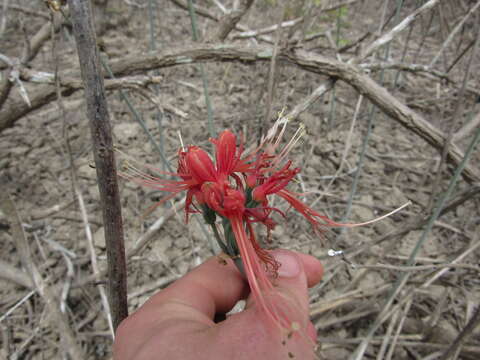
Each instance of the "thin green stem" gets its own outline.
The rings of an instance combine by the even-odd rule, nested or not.
[[[127,106],[135,118],[149,138],[149,140],[160,155],[161,159],[169,171],[172,172],[174,171],[165,156],[160,146],[158,145],[153,136],[147,127],[141,116],[135,108],[129,98],[124,91],[120,89],[119,92],[121,98],[127,105]],[[106,61],[101,57],[100,58],[101,64],[107,72],[111,78],[114,78],[113,72]]]
[[[215,238],[218,244],[222,251],[226,254],[228,254],[228,250],[221,236],[215,223],[210,225],[212,226],[211,227]]]
[[[207,111],[207,124],[209,133],[211,137],[215,137],[216,133],[214,128],[213,117],[213,108],[209,94],[208,85],[208,81],[205,70],[203,64],[199,64],[198,66],[201,75],[204,94]],[[195,42],[198,41],[198,30],[196,20],[196,16],[195,11],[192,0],[189,0],[188,3],[190,19],[191,19],[192,37]]]
[[[350,193],[347,202],[346,210],[342,221],[347,222],[350,215],[354,196],[355,196],[363,165],[369,140],[372,132],[373,128],[375,113],[375,105],[372,104],[370,114],[367,125],[367,132],[363,139],[362,145],[357,166],[357,172],[356,170]],[[344,233],[346,228],[342,228],[341,232]]]
[[[156,38],[155,33],[155,25],[156,3],[154,0],[149,0],[148,7],[149,26],[150,40],[150,50],[153,51],[157,50]],[[157,122],[159,130],[159,147],[162,154],[165,151],[163,126],[162,122],[164,114],[159,108],[155,114],[155,118]],[[159,88],[157,84],[153,84],[154,93],[158,96],[159,94]],[[155,76],[159,76],[159,72],[157,70],[153,72]],[[165,163],[163,163],[163,167],[165,170]]]

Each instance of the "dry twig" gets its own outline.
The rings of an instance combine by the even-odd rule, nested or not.
[[[94,31],[92,10],[89,1],[83,0],[68,0],[69,5],[85,89],[88,116],[90,124],[94,149],[94,153],[103,217],[107,250],[108,272],[108,294],[115,329],[128,314],[126,280],[126,267],[121,210],[116,168],[112,139],[111,128],[107,106],[105,92]]]

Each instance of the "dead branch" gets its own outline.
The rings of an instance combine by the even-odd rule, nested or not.
[[[122,85],[129,86],[139,86],[144,87],[153,84],[159,84],[163,81],[163,76],[136,75],[138,76],[133,76],[116,79],[107,79],[105,86],[109,86],[111,91],[122,87]],[[20,78],[25,81],[43,84],[55,84],[55,74],[51,73],[38,71],[21,66],[19,70]],[[83,88],[82,80],[77,77],[64,76],[59,78],[60,86],[67,88],[73,88],[78,89]]]
[[[129,260],[140,253],[154,238],[154,237],[159,231],[167,221],[173,217],[184,207],[185,203],[185,198],[176,203],[169,209],[150,226],[145,233],[140,236],[134,243],[133,247],[127,250],[127,259]],[[81,279],[72,286],[74,287],[83,286],[87,284],[92,282],[97,281],[97,278],[103,278],[106,274],[106,269],[104,268],[99,270],[98,276],[89,276],[85,278]]]
[[[312,105],[321,98],[328,92],[333,88],[335,81],[331,79],[318,87],[308,96],[307,96],[305,100],[295,106],[285,117],[290,119],[294,119],[298,117],[302,113],[305,111]]]
[[[8,10],[10,10],[37,17],[40,17],[46,20],[50,20],[50,16],[47,12],[38,11],[22,7],[18,5],[17,5],[12,4],[8,5]]]
[[[446,350],[442,355],[439,360],[445,360],[450,359],[452,355],[456,353],[461,348],[463,344],[468,338],[475,329],[480,323],[480,307],[477,307],[475,313],[454,341]]]
[[[297,66],[306,71],[329,76],[334,79],[340,79],[353,87],[381,109],[386,114],[406,128],[422,138],[439,151],[443,148],[446,137],[444,133],[432,125],[419,114],[412,110],[354,65],[345,63],[303,50],[283,50],[278,53],[278,60]],[[137,72],[199,62],[240,62],[244,64],[252,64],[262,61],[270,61],[273,55],[272,48],[263,46],[253,47],[245,47],[221,44],[212,44],[176,48],[153,54],[129,56],[112,62],[111,68],[115,76],[121,76]],[[6,127],[12,125],[18,118],[27,114],[31,111],[26,105],[18,100],[13,102],[16,106],[9,105],[0,110],[0,131]],[[463,152],[453,143],[448,149],[448,160],[455,166],[459,164],[463,157]],[[462,175],[470,182],[480,182],[480,173],[471,165],[466,165]],[[37,108],[53,99],[42,89],[43,93],[31,97],[32,108]],[[73,91],[67,89],[65,96]]]
[[[203,7],[196,4],[194,4],[194,9],[196,14],[200,15],[214,21],[218,22],[221,19],[215,15],[209,12],[209,10]],[[189,10],[188,1],[184,0],[169,0],[179,7],[183,9],[188,11]]]
[[[303,16],[298,18],[286,21],[260,29],[241,32],[232,36],[232,39],[247,39],[253,37],[270,33],[275,32],[277,29],[282,28],[292,27],[302,22],[304,20]],[[324,34],[324,32],[321,33]]]
[[[221,22],[221,17],[216,15],[212,13],[207,9],[198,5],[194,4],[193,6],[196,14],[217,22]],[[188,5],[188,1],[184,0],[169,0],[176,5],[183,9],[188,11],[189,9]],[[247,27],[237,23],[234,28],[239,31],[251,31]],[[259,39],[268,43],[273,43],[270,37],[260,36]]]
[[[341,62],[302,50],[290,51],[284,51],[278,53],[278,59],[298,66],[304,70],[340,79],[353,87],[375,104],[385,113],[397,121],[403,126],[421,137],[431,145],[440,151],[444,146],[446,135],[428,122],[420,115],[409,108],[399,100],[353,65]],[[202,61],[239,61],[245,64],[249,64],[259,61],[269,61],[273,55],[271,47],[243,47],[224,45],[206,45],[198,47],[190,47],[182,49],[177,49],[159,54],[131,57],[127,59],[122,59],[112,64],[113,73],[122,75],[133,71],[146,70]],[[449,146],[448,158],[456,167],[464,157],[462,152],[456,145]],[[466,179],[472,182],[480,181],[480,174],[472,165],[468,165],[463,172]]]
[[[437,264],[425,265],[403,266],[398,266],[387,264],[363,265],[358,265],[356,263],[353,267],[363,269],[376,269],[393,271],[410,272],[414,272],[427,270],[450,269],[456,269],[454,268],[470,270],[477,272],[480,272],[480,267],[474,265],[468,264],[446,264]]]
[[[9,66],[8,74],[0,85],[0,108],[2,108],[4,103],[7,99],[13,87],[13,81],[15,80],[10,78],[10,73],[16,70],[17,65],[22,64],[26,64],[35,58],[39,51],[50,37],[51,35],[51,26],[50,22],[46,22],[34,36],[28,42],[28,46],[25,47],[20,58],[15,60],[14,64],[6,64],[0,62],[0,71],[7,68],[5,65]],[[59,19],[55,20],[55,17],[52,17],[54,25],[54,31],[57,32],[61,29],[62,23]]]
[[[91,228],[88,219],[88,217],[83,196],[76,182],[74,185],[75,189],[74,190],[77,197],[78,203],[82,217],[83,223],[85,229],[85,233],[87,240],[88,249],[90,254],[90,259],[92,267],[93,275],[98,278],[99,271],[98,269],[97,258],[94,247],[93,242],[93,238]],[[101,299],[102,305],[104,309],[108,324],[113,338],[114,336],[114,331],[111,312],[104,286],[100,284],[98,287]]]
[[[395,62],[379,62],[377,63],[371,63],[359,64],[359,67],[363,69],[367,69],[371,71],[390,70],[399,70],[414,73],[425,73],[433,76],[443,80],[447,80],[449,82],[453,82],[446,73],[439,71],[435,70],[428,66],[419,64],[410,64]]]
[[[406,338],[399,337],[398,345],[407,347],[412,348],[427,349],[432,352],[435,350],[442,350],[447,348],[449,344],[439,343],[435,343],[423,341],[417,341]],[[343,339],[338,338],[318,337],[318,341],[323,345],[328,344],[359,344],[364,339],[361,337],[357,338]],[[461,350],[462,356],[469,356],[470,359],[477,359],[480,353],[480,346],[470,345],[465,345]],[[376,337],[371,340],[369,344],[375,344],[380,345],[383,341],[383,336],[379,337]]]
[[[51,102],[56,98],[53,75],[48,73],[41,77],[41,73],[26,69],[21,71],[25,76],[24,79],[31,81],[46,83],[52,85],[42,85],[37,87],[34,92],[28,94],[31,102],[30,106],[22,99],[8,99],[2,108],[0,108],[0,132],[6,128],[13,126],[16,121],[21,118]],[[142,75],[140,76],[134,76],[115,79],[107,79],[105,82],[105,88],[110,91],[126,87],[145,87],[151,84],[157,84],[161,82],[161,77],[149,76]],[[63,97],[68,97],[79,90],[83,89],[83,83],[77,78],[67,77],[63,77],[59,80],[62,86],[61,93]]]
[[[29,43],[29,47],[24,49],[23,53],[21,57],[21,63],[25,64],[29,62],[34,59],[40,50],[46,42],[50,39],[51,33],[51,24],[48,20],[40,29],[31,39]],[[60,18],[54,18],[54,24],[55,32],[58,32],[63,24]],[[58,17],[61,15],[57,15]]]
[[[411,14],[405,18],[396,26],[391,30],[382,36],[372,43],[356,58],[352,59],[352,61],[359,62],[363,60],[367,57],[374,53],[380,47],[385,45],[391,41],[397,34],[401,32],[405,29],[424,12],[428,11],[438,4],[439,0],[430,0],[420,7]]]
[[[458,23],[454,29],[451,32],[447,38],[442,45],[442,46],[438,52],[429,64],[429,67],[433,67],[436,63],[442,54],[451,42],[455,36],[462,28],[464,24],[467,20],[480,6],[480,2],[477,2],[469,11]]]
[[[121,321],[128,316],[126,280],[126,266],[121,208],[112,138],[112,134],[105,92],[93,22],[92,9],[89,0],[69,0],[68,3],[71,14],[78,55],[80,60],[82,77],[84,83],[87,108],[87,114],[90,124],[100,196],[100,201],[102,209],[107,251],[108,275],[108,293],[114,328],[118,327]]]
[[[234,10],[227,14],[222,18],[220,19],[219,26],[213,38],[214,40],[223,41],[227,38],[228,34],[234,29],[237,24],[245,14],[249,10],[253,3],[253,0],[245,0],[245,4],[239,10]]]

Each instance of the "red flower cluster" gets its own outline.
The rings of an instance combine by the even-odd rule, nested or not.
[[[276,224],[272,217],[273,212],[285,216],[282,211],[271,206],[269,197],[273,195],[281,197],[308,220],[316,231],[321,231],[322,225],[341,226],[316,212],[299,200],[298,195],[285,188],[301,169],[292,166],[292,162],[283,160],[299,136],[295,135],[293,140],[289,143],[276,155],[274,154],[283,132],[284,127],[274,142],[275,132],[268,138],[264,138],[261,145],[247,156],[243,156],[244,148],[242,143],[238,144],[236,136],[230,130],[225,130],[215,139],[210,140],[215,146],[215,164],[205,150],[195,146],[190,146],[186,149],[181,149],[178,154],[178,170],[174,175],[180,180],[171,180],[161,179],[142,173],[135,169],[136,173],[127,178],[171,194],[161,201],[165,201],[186,190],[186,201],[185,206],[186,222],[190,213],[202,213],[205,220],[212,228],[223,251],[233,258],[240,258],[244,273],[247,278],[254,299],[264,314],[277,325],[289,331],[297,328],[298,324],[287,317],[288,309],[282,309],[280,303],[265,294],[274,292],[271,279],[275,277],[280,266],[258,243],[253,227],[255,223],[264,225],[270,233]],[[219,232],[217,226],[218,216],[223,226],[223,238]]]
[[[272,218],[273,212],[285,217],[285,213],[271,205],[271,196],[279,196],[308,220],[316,232],[321,232],[323,226],[361,226],[379,220],[403,208],[407,204],[390,213],[368,222],[355,224],[341,224],[333,221],[315,211],[302,202],[296,193],[285,188],[301,169],[292,166],[292,162],[285,159],[291,149],[300,137],[303,129],[299,129],[292,138],[280,151],[276,151],[285,129],[286,121],[277,121],[255,150],[244,156],[243,143],[237,144],[237,138],[231,131],[225,130],[215,139],[210,140],[215,148],[215,162],[201,147],[193,146],[179,150],[177,173],[164,173],[178,178],[178,180],[163,179],[147,174],[128,164],[129,174],[120,174],[126,178],[161,191],[169,193],[158,205],[185,191],[186,195],[185,210],[186,222],[190,213],[201,213],[213,232],[222,250],[233,259],[248,281],[253,298],[261,311],[271,323],[285,330],[288,338],[295,332],[305,337],[305,325],[288,315],[293,313],[291,307],[275,291],[272,281],[281,265],[258,243],[254,230],[254,224],[264,225],[269,233],[277,223]],[[217,229],[221,223],[223,234]]]

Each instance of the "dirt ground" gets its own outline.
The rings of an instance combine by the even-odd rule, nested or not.
[[[341,81],[289,124],[286,139],[303,123],[307,133],[289,155],[302,172],[291,189],[305,194],[304,201],[333,220],[353,222],[363,222],[386,213],[410,201],[410,206],[375,224],[352,229],[329,229],[322,239],[314,235],[306,221],[282,203],[274,204],[288,215],[275,229],[270,247],[292,249],[317,256],[325,266],[324,280],[310,291],[312,320],[318,331],[319,359],[347,359],[365,338],[386,304],[392,287],[403,274],[410,275],[389,307],[386,319],[371,338],[363,359],[438,359],[450,349],[449,359],[480,359],[480,326],[461,333],[475,317],[479,307],[480,210],[479,182],[460,177],[441,214],[426,234],[426,225],[453,178],[456,164],[442,162],[442,149],[433,146],[388,115],[345,81]],[[68,358],[44,294],[33,286],[24,261],[33,263],[88,359],[111,359],[112,338],[100,293],[105,276],[95,277],[84,222],[72,184],[73,167],[92,234],[94,255],[100,270],[106,268],[106,250],[89,126],[82,91],[63,95],[64,117],[55,96],[0,132],[0,191],[12,198],[15,212],[3,200],[0,206],[0,359]],[[162,78],[157,85],[107,91],[116,148],[139,162],[163,168],[159,148],[174,165],[181,135],[184,143],[210,148],[202,71],[207,79],[215,130],[229,129],[245,135],[248,147],[274,122],[279,112],[293,109],[329,78],[286,63],[211,62],[170,67],[147,73]],[[466,154],[479,123],[464,135],[466,125],[474,123],[480,112],[480,56],[477,50],[480,13],[477,9],[461,23],[477,1],[451,0],[425,12],[377,52],[355,65],[443,134],[452,133],[455,145]],[[287,42],[310,36],[314,39],[288,45],[346,62],[362,53],[373,42],[409,16],[427,1],[291,1],[257,0],[239,23],[247,29],[261,29],[305,14],[304,23],[252,38],[241,39],[235,29],[225,42],[240,46],[268,45],[287,46]],[[120,186],[126,247],[132,249],[145,232],[163,217],[162,227],[150,234],[146,247],[128,259],[128,300],[130,313],[164,287],[212,255],[211,237],[195,218],[186,226],[183,215],[172,211],[182,197],[145,215],[146,211],[163,197],[161,193],[120,179]],[[152,52],[151,30],[155,36],[154,47],[160,51],[192,43],[190,18],[181,1],[158,1],[155,7],[148,0],[110,1],[106,9],[105,32],[98,38],[102,56],[107,62]],[[20,59],[39,30],[49,21],[50,12],[42,2],[6,1],[0,24],[0,55]],[[62,26],[54,41],[46,40],[35,57],[25,62],[25,69],[53,73],[57,63],[59,76],[79,76],[75,42],[69,26]],[[3,107],[44,90],[39,83],[22,78],[13,86]],[[198,30],[201,41],[211,37],[219,23],[197,13]],[[218,3],[229,9],[243,2],[236,0],[195,2],[219,18],[223,15]],[[427,236],[412,266],[407,261],[421,238]],[[374,64],[409,64],[409,71],[394,66],[380,72]],[[12,73],[0,60],[2,87]],[[477,149],[469,158],[469,166],[478,169],[480,155]],[[29,255],[26,260],[18,236],[25,238]],[[361,154],[370,121],[372,126],[365,153]],[[24,233],[14,232],[17,213]],[[344,251],[344,256],[328,256],[329,249]],[[412,71],[412,64],[424,65],[427,71]],[[135,114],[141,117],[150,134],[145,133]],[[321,10],[342,3],[347,4],[334,10]],[[356,190],[350,206],[348,201],[353,186]],[[354,181],[362,157],[360,176]]]

